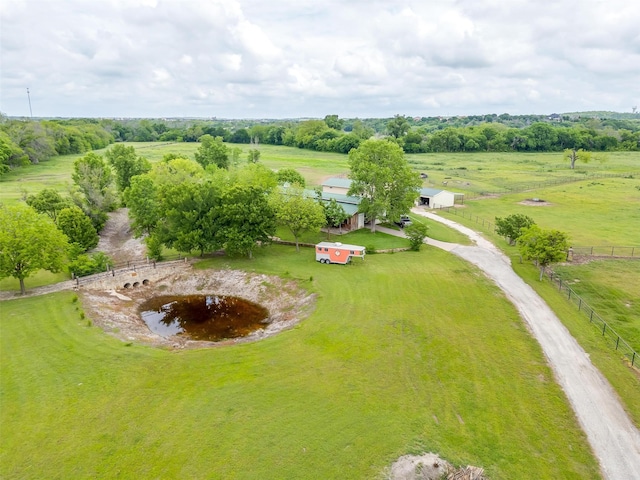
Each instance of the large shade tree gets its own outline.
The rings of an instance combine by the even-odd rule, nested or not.
[[[195,154],[195,160],[204,168],[210,165],[214,165],[220,168],[228,169],[229,165],[229,152],[227,147],[223,142],[222,137],[213,137],[207,134],[202,136],[199,140],[201,144]]]
[[[264,245],[270,242],[271,238],[275,233],[276,223],[272,208],[266,196],[266,192],[257,186],[236,184],[231,186],[222,194],[220,214],[218,218],[220,229],[219,235],[224,243],[225,252],[232,255],[247,255],[250,259],[257,245]]]
[[[130,185],[132,177],[148,172],[151,168],[150,163],[145,158],[137,156],[135,148],[131,146],[126,146],[121,144],[117,144],[105,152],[105,157],[109,163],[115,170],[115,180],[117,189],[121,193],[125,191]]]
[[[385,217],[391,220],[396,220],[413,206],[418,194],[418,189],[421,184],[419,175],[411,169],[406,160],[402,148],[395,143],[385,140],[376,140],[372,139],[363,142],[360,146],[349,153],[350,177],[352,181],[348,194],[362,197],[359,209],[371,223],[371,231],[375,232],[376,219]]]
[[[26,293],[24,280],[37,271],[42,269],[54,272],[60,271],[63,266],[68,246],[67,237],[60,231],[49,217],[43,214],[39,214],[29,206],[23,205],[7,206],[0,204],[0,278],[11,276],[19,280],[21,293]]]

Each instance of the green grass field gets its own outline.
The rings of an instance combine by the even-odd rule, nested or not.
[[[624,260],[602,260],[580,265],[566,265],[558,266],[554,270],[564,281],[569,283],[572,289],[597,312],[607,312],[606,320],[613,328],[621,336],[630,344],[635,351],[640,352],[640,283],[629,279],[640,279],[640,258],[634,261]]]
[[[274,246],[258,250],[255,260],[216,258],[205,261],[199,268],[233,267],[295,278],[320,295],[314,314],[293,330],[255,344],[209,350],[170,352],[126,345],[89,326],[67,294],[0,303],[1,417],[0,478],[52,478],[51,465],[57,465],[53,478],[121,477],[302,478],[375,478],[400,454],[432,450],[454,463],[484,466],[490,478],[598,478],[597,466],[574,419],[538,348],[505,298],[474,269],[449,254],[424,246],[423,251],[370,256],[348,267],[315,264],[309,249],[294,255],[292,247]],[[465,200],[465,217],[441,213],[455,221],[484,231],[470,216],[493,222],[495,217],[524,212],[544,228],[555,228],[568,232],[574,245],[636,245],[640,236],[640,178],[596,178],[598,174],[636,172],[640,163],[639,152],[614,152],[605,163],[578,164],[573,173],[559,154],[424,154],[407,156],[415,169],[429,174],[425,185],[466,193],[469,197],[527,183],[570,178],[583,179],[516,194]],[[636,424],[640,426],[640,376],[626,366],[578,311],[547,282],[538,282],[535,266],[517,263],[517,250],[486,232],[514,261],[514,269],[543,296],[615,388]],[[606,291],[606,297],[588,300],[607,321],[626,312],[637,318],[639,271],[624,261],[566,268],[586,296]],[[261,161],[270,168],[297,168],[313,186],[330,176],[348,173],[347,156],[261,144]],[[67,155],[0,178],[0,202],[18,202],[23,191],[35,193],[46,186],[65,190],[75,158]],[[154,163],[170,152],[192,156],[198,144],[131,144]],[[406,246],[406,240],[362,231],[343,236],[340,241],[384,248]],[[466,243],[458,233],[429,220],[429,237],[444,241]],[[28,288],[57,281],[61,275],[42,274],[26,280]],[[631,337],[638,333],[634,321],[622,321],[618,327]],[[534,196],[552,205],[533,207],[518,203]],[[0,281],[1,290],[17,289],[13,278]],[[325,234],[311,234],[300,240],[311,242],[327,239]],[[282,228],[277,235],[290,240]]]
[[[220,348],[175,352],[125,344],[88,325],[71,293],[3,302],[0,329],[2,374],[0,472],[2,478],[86,478],[90,477],[173,478],[382,478],[383,469],[401,454],[434,451],[456,464],[483,466],[491,479],[599,478],[598,468],[580,429],[539,348],[512,307],[499,290],[467,263],[437,249],[372,256],[348,266],[322,265],[313,261],[313,251],[275,245],[258,251],[254,260],[207,259],[198,268],[233,267],[294,278],[318,295],[314,313],[293,329],[257,343]]]

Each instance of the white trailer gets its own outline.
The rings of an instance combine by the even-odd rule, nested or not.
[[[353,257],[358,257],[364,259],[365,253],[365,247],[361,246],[345,244],[338,242],[322,242],[316,245],[316,261],[327,264],[331,263],[346,264],[350,262]]]

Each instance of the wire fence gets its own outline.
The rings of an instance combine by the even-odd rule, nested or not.
[[[547,277],[558,286],[559,291],[565,294],[567,299],[577,306],[578,310],[586,315],[591,323],[601,331],[602,335],[615,350],[621,352],[634,366],[640,362],[640,355],[590,306],[558,275],[549,268]],[[634,258],[640,258],[640,247],[618,246],[602,246],[580,247],[572,246],[573,255],[587,255],[595,257]],[[451,207],[444,207],[440,209],[470,220],[489,231],[495,232],[495,224],[483,218],[467,213],[463,210]]]
[[[640,247],[630,246],[600,246],[580,247],[572,246],[573,254],[578,255],[598,257],[613,257],[636,258],[640,258]]]
[[[573,256],[577,255],[599,257],[630,258],[640,258],[640,246],[608,246],[571,246],[571,252]],[[436,209],[470,220],[487,231],[491,232],[495,232],[496,228],[495,221],[493,222],[455,207],[437,207]]]
[[[590,306],[558,275],[553,271],[548,268],[547,276],[550,281],[557,286],[558,290],[566,296],[567,300],[574,304],[589,320],[589,322],[597,328],[610,346],[620,353],[629,360],[632,367],[640,362],[640,355]]]

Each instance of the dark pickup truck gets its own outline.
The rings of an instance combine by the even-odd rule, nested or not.
[[[405,228],[404,227],[412,224],[412,222],[409,216],[405,215],[402,215],[399,221],[395,222],[395,224],[401,228]]]

